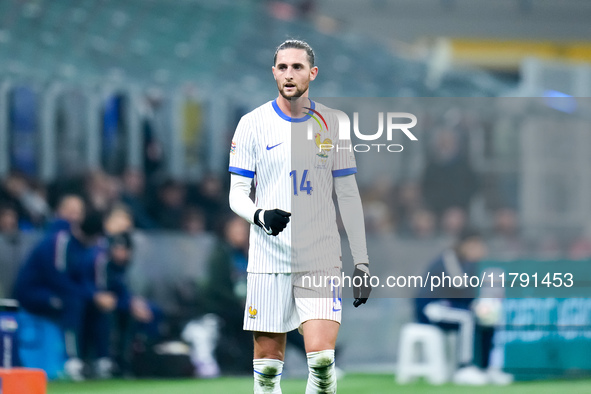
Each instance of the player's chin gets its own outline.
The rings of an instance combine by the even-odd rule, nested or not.
[[[299,98],[302,94],[302,92],[296,89],[291,90],[291,89],[286,91],[286,89],[282,89],[281,92],[281,94],[285,99],[290,100]]]

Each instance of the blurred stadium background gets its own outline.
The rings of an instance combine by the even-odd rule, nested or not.
[[[407,97],[419,106],[422,97],[473,98],[511,112],[510,116],[474,114],[461,105],[440,115],[445,127],[422,130],[422,136],[431,142],[387,172],[389,177],[360,173],[372,260],[412,261],[425,266],[464,225],[475,225],[485,232],[493,261],[541,261],[584,260],[591,258],[591,154],[591,130],[571,131],[570,124],[587,121],[591,88],[591,3],[583,0],[429,0],[369,1],[287,0],[283,1],[175,0],[1,0],[0,9],[0,171],[3,208],[0,232],[0,298],[10,296],[16,270],[51,218],[58,198],[68,192],[83,195],[90,206],[104,211],[122,203],[129,205],[135,221],[136,254],[131,276],[133,290],[158,302],[172,320],[179,321],[209,312],[207,305],[193,303],[196,290],[206,285],[208,261],[218,239],[223,236],[221,218],[229,219],[227,150],[239,117],[277,94],[269,72],[275,46],[288,36],[306,39],[316,51],[320,76],[311,89],[314,97]],[[591,299],[561,300],[565,308],[535,298],[513,303],[511,312],[525,328],[506,335],[505,365],[521,379],[588,375],[590,369]],[[414,318],[409,299],[375,299],[359,310],[345,309],[343,327],[339,339],[339,365],[347,372],[394,372],[400,327]],[[425,171],[436,159],[439,147],[453,143],[466,171],[478,180],[462,189],[463,198],[452,205],[439,202]],[[527,97],[559,98],[562,110],[551,113],[521,108],[514,103],[528,103]],[[304,359],[293,350],[288,357],[287,377],[302,377],[306,370]],[[372,327],[372,340],[362,340],[366,327]],[[562,335],[561,324],[569,326],[569,335]],[[67,388],[54,386],[53,393]]]

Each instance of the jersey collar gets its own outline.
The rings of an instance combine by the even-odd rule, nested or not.
[[[298,118],[293,118],[289,116],[282,112],[278,105],[276,101],[278,99],[274,99],[276,100],[273,100],[272,105],[276,113],[283,119],[287,121],[296,123],[303,122],[307,121],[311,116],[308,114],[302,117]],[[315,109],[315,102],[311,100],[310,101],[310,105],[311,109]]]

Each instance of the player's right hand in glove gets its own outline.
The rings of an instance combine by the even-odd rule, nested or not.
[[[264,230],[267,234],[271,235],[276,236],[285,229],[290,220],[291,213],[279,209],[267,210],[260,209],[255,212],[254,218],[254,222]]]
[[[353,275],[353,294],[355,299],[353,304],[356,308],[361,305],[366,303],[370,295],[372,288],[370,281],[371,277],[369,270],[368,264],[356,264],[355,269]]]

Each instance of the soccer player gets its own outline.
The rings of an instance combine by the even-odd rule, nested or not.
[[[340,287],[331,285],[327,295],[325,289],[315,289],[304,280],[306,275],[340,276],[341,264],[340,238],[338,233],[332,193],[336,192],[342,219],[348,236],[355,265],[354,277],[367,282],[369,277],[369,263],[366,246],[362,207],[355,177],[357,171],[353,154],[345,149],[339,151],[317,146],[321,138],[335,140],[339,138],[336,117],[330,115],[330,109],[308,98],[309,85],[318,75],[312,48],[303,40],[286,40],[276,50],[272,70],[279,92],[278,97],[255,109],[240,120],[233,139],[230,154],[231,189],[229,199],[232,210],[251,224],[244,329],[254,333],[254,393],[281,393],[280,385],[287,333],[298,327],[304,338],[309,371],[306,393],[336,393],[334,350],[341,319]],[[355,307],[365,303],[371,291],[371,285],[354,287]],[[325,114],[325,128],[320,130],[310,116],[314,113]],[[308,124],[314,128],[316,138],[305,139],[306,132],[293,127]],[[255,203],[249,198],[252,182],[255,177]]]

